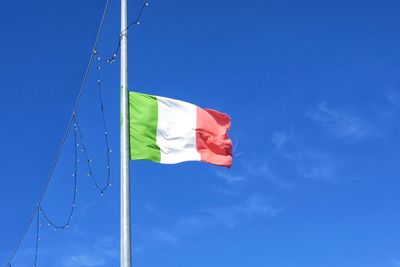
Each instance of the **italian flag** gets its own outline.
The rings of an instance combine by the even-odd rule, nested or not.
[[[200,108],[192,104],[178,100],[157,96],[133,92],[129,92],[130,138],[130,160],[150,160],[161,163],[168,164],[173,164],[188,161],[201,161],[213,164],[227,167],[231,167],[232,163],[232,143],[227,134],[230,127],[230,119],[227,115],[214,110]]]

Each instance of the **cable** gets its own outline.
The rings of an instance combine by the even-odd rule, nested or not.
[[[109,153],[111,153],[111,151],[108,147],[108,145],[105,146],[107,146],[106,152],[107,158],[107,174],[106,185],[102,186],[100,186],[98,181],[94,173],[92,165],[92,159],[90,159],[89,154],[87,151],[84,141],[83,136],[83,134],[81,129],[78,125],[78,130],[80,137],[80,143],[82,147],[81,151],[85,154],[87,165],[88,171],[87,176],[88,176],[92,179],[93,183],[93,187],[99,191],[102,196],[107,188],[111,187],[110,179],[111,175],[110,162],[110,158]],[[107,140],[108,138],[106,134],[106,136],[106,144],[107,144]]]
[[[121,34],[127,31],[128,31],[129,28],[133,25],[139,25],[140,23],[140,21],[139,21],[142,15],[142,13],[144,9],[145,8],[150,4],[146,1],[145,0],[139,12],[135,21],[130,24],[122,31],[121,30]]]
[[[78,127],[76,115],[75,114],[73,119],[74,123],[74,171],[72,175],[74,179],[73,191],[73,195],[72,200],[69,216],[65,223],[61,224],[57,224],[47,216],[46,212],[44,210],[40,204],[39,206],[39,210],[43,215],[44,219],[47,221],[48,225],[49,225],[53,226],[55,230],[60,229],[68,228],[70,223],[73,218],[73,214],[75,209],[76,204],[77,186],[78,163],[78,153],[77,155],[78,150],[77,135]]]
[[[40,240],[39,236],[40,220],[40,211],[35,212],[37,213],[36,231],[36,237],[35,250],[35,254],[33,267],[37,267],[38,252],[39,248],[39,240]]]
[[[130,27],[134,25],[140,25],[140,19],[142,15],[144,9],[149,6],[149,4],[147,0],[144,0],[144,2],[140,10],[139,11],[137,16],[134,22],[130,23],[125,29],[120,32],[118,43],[114,53],[112,57],[108,59],[107,58],[107,62],[111,64],[114,63],[117,57],[121,44],[121,38],[123,33],[129,30]]]
[[[28,230],[34,219],[36,214],[39,210],[38,208],[47,190],[49,184],[53,175],[54,171],[59,159],[70,129],[78,108],[86,83],[90,70],[92,66],[93,59],[96,52],[100,36],[102,31],[105,18],[107,14],[110,0],[106,0],[105,6],[103,12],[98,30],[91,54],[89,60],[85,73],[83,78],[78,96],[74,106],[72,114],[64,134],[60,143],[59,147],[52,165],[50,169],[50,172],[44,185],[44,187],[41,193],[34,210],[28,221],[28,223],[25,228],[20,238],[19,238],[16,246],[12,252],[7,262],[6,266],[11,266],[11,262],[19,248],[26,235]]]
[[[107,170],[107,174],[106,185],[102,186],[103,187],[99,186],[99,183],[94,174],[92,165],[92,161],[90,157],[84,141],[83,134],[82,130],[78,121],[76,122],[77,126],[77,130],[80,138],[81,150],[85,154],[88,170],[88,174],[86,174],[92,178],[94,184],[94,188],[96,189],[103,195],[105,190],[111,187],[110,179],[111,175],[110,160],[110,153],[112,152],[109,145],[108,134],[107,126],[105,118],[104,106],[102,94],[102,89],[99,71],[101,66],[97,66],[97,80],[99,97],[100,103],[100,107],[102,115],[102,120],[104,132],[106,148],[107,166],[106,165]]]

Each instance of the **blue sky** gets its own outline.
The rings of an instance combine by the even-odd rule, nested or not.
[[[204,1],[151,1],[139,25],[130,31],[129,48],[129,81],[132,90],[175,98],[228,113],[232,119],[231,136],[235,144],[234,166],[230,170],[195,162],[169,166],[146,162],[132,162],[133,266],[250,267],[400,267],[399,201],[400,173],[399,155],[400,87],[399,25],[400,2],[393,0],[372,1],[338,0]],[[31,213],[47,175],[79,89],[101,14],[104,1],[44,1],[3,1],[0,8],[1,57],[0,72],[1,165],[0,198],[2,205],[0,229],[0,263],[5,263]],[[73,221],[68,230],[58,231],[42,225],[38,266],[119,266],[119,61],[111,65],[102,63],[105,106],[112,150],[112,188],[102,197],[95,191],[83,163],[79,168],[77,206]],[[106,172],[103,135],[94,72],[92,72],[78,112],[97,176],[104,181]],[[73,151],[72,135],[67,143],[43,204],[50,216],[60,223],[67,217],[72,195]],[[119,1],[112,1],[99,48],[102,59],[112,55],[119,33]],[[13,261],[13,266],[32,266],[34,255],[34,231],[32,227]],[[129,17],[132,22],[142,2],[130,0]]]

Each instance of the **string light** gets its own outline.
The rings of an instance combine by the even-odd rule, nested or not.
[[[70,211],[68,217],[64,223],[60,224],[55,223],[47,214],[41,205],[41,203],[37,204],[37,216],[36,231],[35,254],[33,266],[36,267],[39,253],[39,242],[40,238],[39,233],[40,233],[39,228],[42,224],[40,222],[40,216],[42,216],[44,221],[46,221],[48,226],[53,228],[54,231],[68,229],[73,218],[73,215],[76,207],[76,203],[78,188],[77,189],[78,165],[79,161],[78,154],[79,146],[84,153],[89,171],[87,175],[93,179],[95,189],[99,191],[101,196],[103,196],[106,189],[111,186],[110,179],[111,175],[110,166],[110,156],[111,150],[109,146],[108,133],[105,115],[102,93],[102,86],[100,76],[100,68],[99,64],[96,68],[97,81],[103,127],[105,139],[107,160],[107,178],[106,185],[102,187],[99,186],[93,171],[92,163],[93,161],[90,157],[85,145],[82,131],[78,121],[76,112],[73,113],[73,123],[74,157],[74,164],[72,176],[73,178],[73,193]],[[95,55],[99,53],[94,50]],[[99,55],[98,60],[102,59]],[[10,262],[7,266],[11,266]],[[78,144],[78,137],[80,142]]]
[[[61,224],[57,224],[52,220],[51,220],[43,209],[41,205],[38,206],[39,212],[43,214],[44,219],[48,222],[48,225],[54,227],[54,230],[63,229],[67,224],[68,226],[72,218],[76,206],[77,184],[78,162],[78,153],[77,138],[78,140],[77,134],[78,128],[77,116],[75,113],[74,118],[74,125],[77,125],[74,129],[73,133],[74,143],[74,171],[72,175],[73,177],[73,194],[71,206],[70,210],[69,215],[65,223]]]
[[[110,156],[111,150],[109,146],[108,133],[107,126],[105,118],[105,113],[103,100],[102,93],[102,86],[100,76],[100,67],[99,62],[96,68],[97,84],[101,112],[102,121],[105,139],[107,160],[107,177],[106,186],[100,187],[98,182],[94,174],[92,164],[93,160],[89,156],[88,150],[86,148],[84,140],[83,135],[77,116],[76,112],[73,113],[73,123],[74,129],[73,133],[74,147],[74,170],[72,175],[73,179],[73,195],[69,215],[66,221],[62,224],[58,224],[51,220],[40,204],[37,205],[38,211],[38,220],[40,220],[39,215],[42,214],[44,220],[47,222],[48,226],[53,227],[54,230],[62,230],[69,227],[71,220],[72,220],[76,205],[76,198],[78,190],[77,187],[77,178],[79,158],[78,157],[78,147],[81,147],[80,151],[84,152],[86,159],[88,170],[87,175],[91,177],[94,183],[94,188],[98,190],[102,197],[106,189],[111,186],[110,179],[111,175],[110,166]],[[100,53],[94,49],[94,54],[98,55]],[[98,56],[98,60],[100,61],[102,57]],[[36,266],[36,257],[34,266]],[[79,136],[79,142],[78,144],[78,134]],[[38,236],[38,229],[37,234]]]
[[[42,225],[41,220],[45,221],[50,226],[54,228],[54,230],[62,230],[68,228],[72,220],[76,205],[77,187],[77,172],[79,160],[78,155],[78,148],[81,147],[81,152],[83,152],[86,157],[90,176],[93,180],[95,188],[100,191],[101,196],[103,196],[105,191],[111,186],[110,179],[111,174],[110,161],[110,154],[112,151],[109,146],[107,126],[105,120],[104,106],[102,96],[100,73],[101,65],[100,67],[101,57],[97,49],[98,43],[104,20],[108,10],[109,0],[107,0],[105,6],[93,48],[77,100],[73,109],[72,116],[69,123],[60,146],[59,150],[49,176],[47,180],[43,191],[39,199],[36,209],[33,213],[22,235],[7,262],[6,267],[11,267],[13,259],[21,244],[24,239],[29,228],[32,224],[36,213],[36,229],[35,254],[33,266],[36,267],[39,253],[40,229]],[[96,68],[97,72],[97,80],[100,102],[104,132],[106,146],[107,164],[107,181],[105,186],[101,187],[99,186],[96,178],[93,173],[92,162],[89,157],[88,152],[83,141],[83,134],[77,119],[77,115],[76,111],[79,105],[86,83],[89,72],[91,70],[92,60],[96,57],[98,63]],[[71,126],[73,126],[74,140],[74,171],[72,175],[74,183],[73,188],[74,188],[71,206],[68,218],[64,224],[57,224],[52,220],[48,216],[41,205],[41,203],[45,194],[49,183],[53,175],[54,169],[58,161],[61,152],[64,146],[65,141]],[[120,33],[118,44],[112,57],[106,60],[106,62],[111,64],[115,62],[121,45],[121,40],[123,33],[127,31],[133,25],[140,25],[140,18],[145,7],[149,6],[149,2],[145,1],[137,16],[136,20]],[[77,142],[77,134],[79,134],[80,143]]]
[[[98,61],[96,68],[97,88],[100,105],[101,114],[104,136],[105,143],[106,149],[106,182],[104,186],[100,186],[97,178],[94,173],[92,165],[93,161],[90,157],[84,141],[83,132],[77,119],[76,121],[77,125],[77,131],[79,134],[79,142],[82,148],[81,150],[84,154],[86,159],[88,171],[87,176],[91,177],[95,188],[99,191],[102,196],[109,186],[110,188],[110,179],[111,175],[110,166],[110,156],[111,150],[109,144],[108,129],[105,118],[105,112],[103,98],[101,78],[101,71],[100,61]]]
[[[130,23],[124,30],[122,30],[119,36],[118,44],[117,45],[114,53],[111,58],[107,59],[106,62],[110,64],[112,64],[116,61],[117,55],[121,46],[121,40],[123,33],[124,33],[129,30],[130,27],[134,25],[138,26],[140,25],[140,21],[144,9],[149,6],[149,3],[146,1],[144,1],[142,6],[138,13],[138,14],[134,22]]]

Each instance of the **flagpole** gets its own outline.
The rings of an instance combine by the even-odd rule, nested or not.
[[[128,69],[127,46],[127,40],[128,36],[127,27],[127,0],[121,0],[121,80],[121,211],[120,256],[120,267],[131,267],[131,220],[130,197],[130,182],[129,149],[130,149],[129,142],[129,103],[128,80]]]

